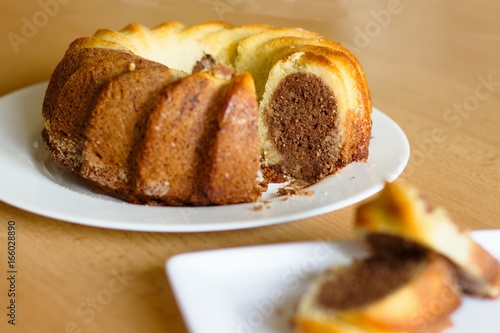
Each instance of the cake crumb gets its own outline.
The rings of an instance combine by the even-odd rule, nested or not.
[[[262,206],[264,205],[259,204],[258,205],[254,205],[252,208],[253,211],[262,211],[264,207]]]
[[[262,168],[262,171],[264,179],[269,183],[284,183],[290,180],[286,175],[284,175],[279,166],[268,166]]]
[[[252,208],[253,211],[262,211],[264,209],[270,209],[271,207],[271,201],[267,200],[255,205]]]
[[[285,195],[290,196],[310,196],[308,197],[314,196],[315,192],[313,190],[302,188],[287,187],[283,187],[283,188],[278,189],[278,195],[281,196]]]
[[[132,61],[129,65],[129,71],[134,71],[136,68],[136,64],[133,62]]]
[[[314,191],[307,188],[308,187],[313,184],[307,182],[294,179],[289,184],[282,187],[278,189],[277,194],[280,196],[314,196],[315,192]]]
[[[217,78],[228,80],[230,79],[234,76],[234,72],[230,67],[222,65],[223,64],[217,64],[217,65],[211,68],[210,73],[216,77]]]

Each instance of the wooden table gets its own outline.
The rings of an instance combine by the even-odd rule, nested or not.
[[[500,196],[500,3],[496,1],[421,1],[397,0],[367,1],[276,1],[266,3],[255,0],[235,1],[119,0],[63,0],[13,1],[1,0],[0,5],[0,96],[47,79],[70,42],[77,37],[91,34],[99,27],[118,29],[133,21],[152,26],[168,20],[179,20],[188,24],[221,19],[233,24],[266,23],[278,26],[298,26],[319,32],[348,46],[359,58],[366,72],[376,106],[396,121],[407,134],[412,148],[410,162],[401,177],[419,187],[436,204],[446,207],[457,223],[468,229],[500,228],[498,201]],[[351,224],[356,206],[295,222],[252,229],[207,233],[155,233],[109,230],[62,222],[30,213],[0,202],[0,332],[163,332],[182,333],[186,330],[164,271],[164,261],[176,254],[191,251],[259,244],[325,239],[344,239],[352,236]],[[15,221],[17,240],[17,317],[15,326],[7,325],[5,296],[7,291],[6,249],[8,221]],[[117,292],[104,302],[96,302],[97,295],[111,285]]]

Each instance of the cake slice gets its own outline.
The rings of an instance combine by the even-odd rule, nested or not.
[[[108,59],[104,57],[98,61],[88,63],[82,66],[69,77],[60,91],[57,101],[53,106],[49,130],[44,131],[43,136],[54,159],[63,165],[79,173],[81,166],[82,156],[81,156],[84,139],[86,122],[91,111],[102,88],[112,79],[122,74],[138,69],[163,66],[161,64],[136,56],[130,59],[129,54],[124,53],[122,57]]]
[[[83,146],[81,175],[90,181],[93,187],[99,191],[119,197],[134,202],[133,195],[134,191],[130,189],[131,176],[133,172],[133,154],[143,136],[144,123],[157,102],[159,95],[170,83],[188,74],[167,68],[162,66],[135,70],[118,76],[104,87],[97,98],[95,105],[89,115],[85,133],[86,139]],[[135,84],[140,84],[144,88],[140,90],[132,90],[128,88]],[[125,112],[129,109],[133,112]]]
[[[389,258],[374,256],[355,262],[350,266],[333,267],[318,278],[310,287],[299,304],[295,318],[297,333],[362,333],[366,332],[389,333],[429,333],[440,332],[451,325],[449,316],[461,303],[460,292],[456,284],[455,277],[446,260],[437,255],[429,254],[421,251]]]
[[[217,130],[210,150],[206,176],[204,180],[203,191],[210,201],[215,204],[223,204],[249,202],[257,201],[261,194],[261,190],[258,186],[257,180],[260,167],[260,159],[257,108],[257,101],[253,98],[248,98],[255,95],[254,82],[248,72],[234,76],[230,81],[229,86],[219,106],[217,117]]]
[[[467,230],[462,229],[454,223],[444,208],[431,206],[428,201],[423,198],[417,189],[401,181],[386,184],[378,197],[360,206],[357,211],[355,229],[360,237],[372,246],[376,252],[383,248],[387,248],[387,243],[393,243],[390,239],[399,238],[416,244],[434,252],[441,254],[453,263],[459,277],[459,283],[464,292],[472,295],[489,298],[496,298],[500,296],[500,263],[478,243],[473,240]]]
[[[313,283],[301,299],[295,317],[297,333],[436,333],[441,332],[451,325],[450,315],[460,304],[463,293],[478,297],[493,298],[499,297],[500,279],[500,263],[451,220],[444,209],[432,206],[422,197],[417,189],[401,181],[387,184],[377,197],[359,206],[356,213],[355,228],[357,236],[369,249],[369,255],[365,258],[356,260],[350,265],[334,267],[322,273]]]
[[[42,113],[45,128],[50,131],[50,124],[54,111],[59,104],[52,102],[57,99],[62,89],[69,78],[82,66],[86,64],[99,62],[104,59],[111,60],[129,58],[130,61],[134,61],[137,57],[131,53],[104,48],[84,47],[79,48],[82,44],[96,42],[94,41],[87,41],[92,38],[81,38],[73,43],[63,58],[56,67],[51,75],[51,79],[48,84],[45,95],[43,104]]]

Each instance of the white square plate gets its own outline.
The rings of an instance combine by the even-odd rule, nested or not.
[[[349,263],[353,258],[365,256],[365,252],[360,243],[353,241],[344,242],[315,242],[291,243],[224,249],[183,254],[172,257],[166,264],[167,273],[188,329],[192,333],[292,333],[291,320],[295,305],[311,281],[327,267],[335,263]],[[499,333],[500,300],[487,300],[465,297],[461,307],[453,314],[454,327],[445,332],[449,333]],[[489,251],[500,259],[500,230],[474,232],[473,236]]]

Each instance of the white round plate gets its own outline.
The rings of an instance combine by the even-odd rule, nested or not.
[[[381,190],[385,181],[392,181],[402,172],[409,159],[409,145],[406,136],[397,124],[377,109],[373,109],[373,125],[369,160],[365,163],[352,163],[337,174],[326,178],[310,187],[315,193],[311,196],[294,196],[285,198],[276,196],[274,186],[263,195],[264,202],[210,207],[158,207],[129,204],[110,197],[93,193],[74,175],[52,162],[40,137],[42,127],[41,108],[47,83],[43,82],[17,91],[0,98],[0,200],[28,211],[64,221],[98,227],[127,230],[165,232],[191,232],[229,230],[263,226],[301,219],[340,209],[365,199]]]

